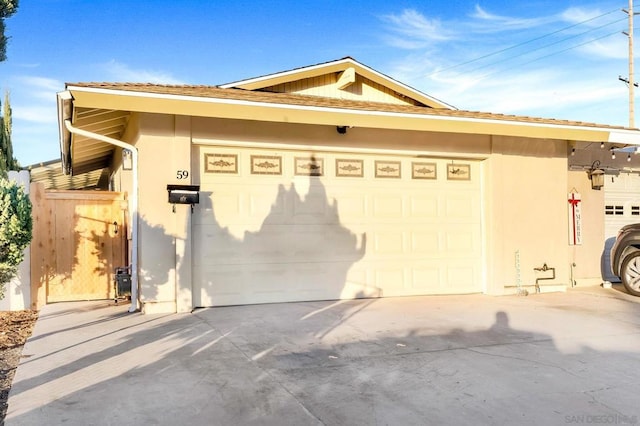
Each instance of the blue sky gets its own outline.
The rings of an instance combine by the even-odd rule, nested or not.
[[[628,1],[586,1],[532,0],[527,2],[442,0],[420,1],[270,1],[215,1],[21,0],[17,14],[7,20],[8,60],[0,65],[0,89],[10,91],[13,114],[13,144],[17,158],[23,166],[58,158],[59,152],[55,93],[64,89],[64,83],[96,81],[215,85],[351,56],[358,61],[460,109],[566,119],[617,125],[628,125],[628,87],[617,79],[628,75],[628,38],[621,32],[627,29],[627,15],[620,10],[628,7]]]

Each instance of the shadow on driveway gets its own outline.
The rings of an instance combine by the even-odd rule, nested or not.
[[[360,425],[389,424],[563,424],[605,416],[620,423],[640,420],[637,398],[640,386],[640,320],[638,304],[616,296],[615,290],[598,289],[523,297],[457,296],[417,297],[263,305],[202,309],[192,314],[156,316],[125,313],[127,307],[115,306],[94,310],[86,303],[47,305],[32,337],[28,343],[9,398],[8,425],[57,424],[296,424]]]

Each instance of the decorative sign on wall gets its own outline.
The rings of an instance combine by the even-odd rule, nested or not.
[[[568,199],[569,207],[568,211],[569,227],[569,245],[582,245],[582,235],[581,204],[581,195],[577,192],[573,191],[568,194]]]
[[[324,159],[313,156],[309,158],[307,157],[296,157],[294,161],[295,161],[295,165],[294,169],[297,176],[324,176]]]
[[[375,177],[380,178],[401,178],[401,161],[375,161]]]
[[[237,174],[238,170],[238,154],[223,154],[209,153],[204,155],[204,169],[205,173],[222,173]]]
[[[341,177],[363,177],[364,166],[363,165],[363,160],[353,159],[336,159],[336,176]]]
[[[251,158],[251,174],[270,175],[282,175],[282,157],[278,156],[252,155]]]
[[[412,162],[412,179],[437,179],[437,163],[416,162]]]
[[[447,164],[447,180],[470,180],[470,164],[455,164]]]

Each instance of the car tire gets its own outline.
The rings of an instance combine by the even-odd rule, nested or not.
[[[635,296],[640,296],[640,251],[635,251],[625,257],[621,265],[620,273],[621,275],[621,280],[626,290],[631,294]]]

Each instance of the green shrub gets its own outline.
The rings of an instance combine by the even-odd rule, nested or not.
[[[31,214],[32,206],[28,195],[20,185],[12,181],[0,177],[0,299],[4,297],[5,286],[17,273],[17,269],[24,256],[24,249],[31,243],[32,233],[32,218]]]

